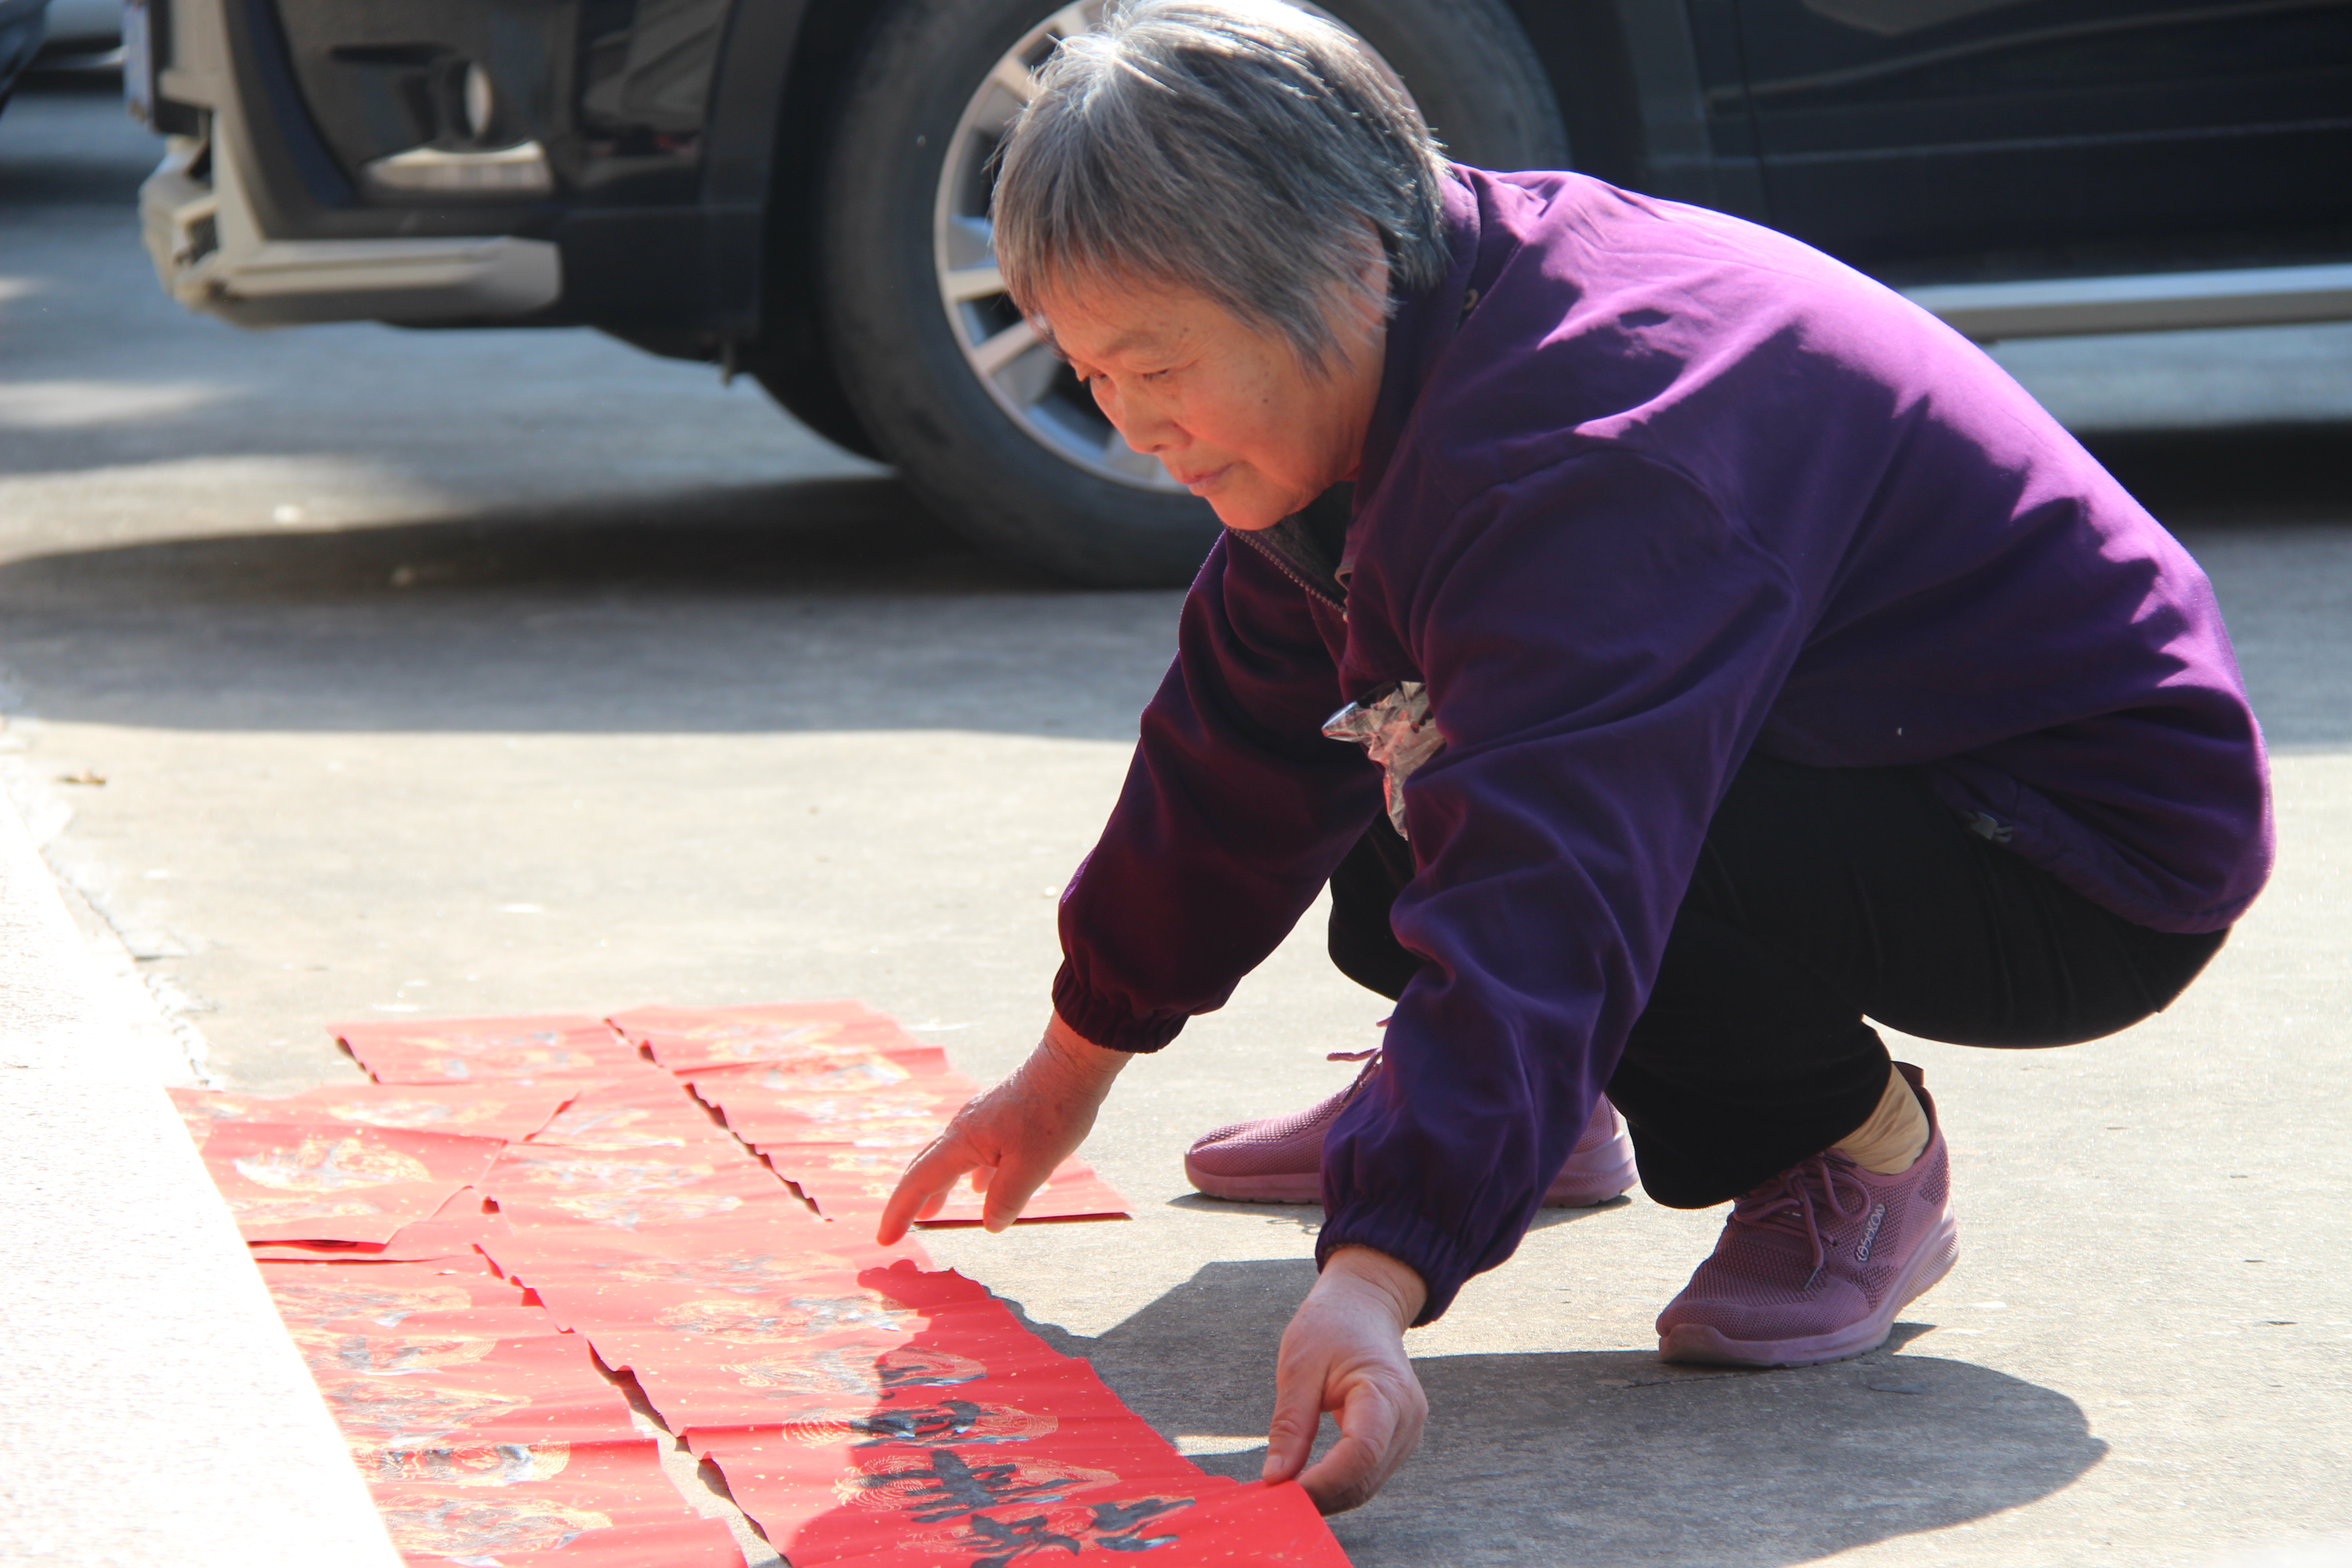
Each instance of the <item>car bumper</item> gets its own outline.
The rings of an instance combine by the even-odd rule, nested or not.
[[[187,308],[254,328],[345,320],[372,320],[411,325],[488,321],[532,315],[555,304],[563,293],[559,247],[548,241],[509,236],[288,240],[268,237],[247,193],[240,137],[232,108],[215,107],[205,136],[170,138],[168,155],[141,188],[142,237],[164,289]]]

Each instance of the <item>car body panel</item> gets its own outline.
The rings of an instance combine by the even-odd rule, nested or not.
[[[1512,0],[1559,91],[1579,164],[1623,184],[1774,224],[1906,287],[2341,260],[2352,255],[2352,0]],[[406,277],[458,279],[454,257],[531,256],[522,275],[472,279],[387,316],[381,290],[352,300],[349,314],[439,323],[598,324],[658,352],[782,366],[782,376],[823,376],[807,279],[812,177],[837,89],[877,0],[152,0],[159,127],[204,131],[204,156],[181,148],[179,181],[199,180],[218,159],[257,244],[410,244],[443,258]],[[538,196],[368,190],[362,172],[386,156],[499,149],[543,148],[551,189]],[[484,70],[497,111],[478,127],[452,109],[466,65]],[[2013,324],[2084,319],[2015,296],[1997,318]],[[547,299],[543,258],[475,244],[499,237],[553,247],[559,289]],[[2229,312],[2209,279],[2177,290],[2200,322]],[[173,290],[199,309],[236,292],[187,288],[184,264]],[[188,230],[155,221],[155,245],[187,249]],[[2144,285],[2125,317],[2164,316]],[[2274,320],[2283,295],[2271,289],[2245,319]],[[332,308],[324,286],[303,294],[303,311]],[[188,191],[175,184],[154,205],[184,210]],[[2326,289],[2287,291],[2318,310]],[[2152,144],[2178,162],[2150,174]]]
[[[2070,255],[2289,254],[2305,247],[2333,248],[2326,229],[2352,216],[2352,2],[2335,0],[1738,0],[1750,107],[1775,225],[1869,269],[1918,271],[1948,257],[2008,254],[2007,268],[2063,269]]]

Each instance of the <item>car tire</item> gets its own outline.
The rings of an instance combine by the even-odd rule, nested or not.
[[[940,229],[952,187],[943,187],[952,142],[969,166],[971,114],[992,72],[1026,39],[1034,63],[1047,20],[1099,9],[1046,0],[898,0],[881,15],[856,67],[830,141],[818,192],[819,300],[833,364],[860,423],[917,496],[949,525],[982,545],[1082,584],[1102,586],[1179,585],[1190,580],[1218,530],[1213,512],[1111,437],[1112,466],[1087,460],[1083,439],[1060,434],[1092,410],[1071,383],[1058,389],[1055,426],[1030,416],[988,384],[947,298]],[[1569,162],[1558,110],[1527,42],[1502,0],[1322,0],[1319,8],[1351,28],[1389,62],[1458,160],[1492,168],[1559,167]],[[1033,388],[1054,369],[1042,363],[1023,373]],[[1001,297],[990,306],[1019,321]]]

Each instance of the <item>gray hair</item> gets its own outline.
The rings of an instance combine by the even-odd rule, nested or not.
[[[1379,320],[1396,299],[1435,285],[1451,266],[1441,198],[1446,170],[1437,143],[1412,101],[1355,38],[1334,24],[1274,0],[1127,0],[1111,7],[1098,31],[1065,40],[1042,71],[1039,89],[1003,144],[993,216],[996,257],[1014,301],[1027,310],[1041,292],[1063,282],[1148,281],[1189,288],[1251,325],[1283,334],[1310,373],[1321,374],[1336,344],[1328,310],[1350,293]],[[1389,299],[1365,280],[1376,237],[1389,270]]]

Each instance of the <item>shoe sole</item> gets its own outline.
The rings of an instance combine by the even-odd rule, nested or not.
[[[1189,1182],[1204,1195],[1221,1200],[1293,1205],[1318,1205],[1322,1201],[1319,1174],[1280,1173],[1252,1176],[1230,1176],[1203,1172],[1188,1158],[1184,1166]],[[1628,1149],[1611,1168],[1601,1173],[1576,1173],[1576,1180],[1557,1179],[1541,1204],[1542,1207],[1589,1207],[1612,1201],[1635,1186],[1637,1174]]]
[[[1680,1324],[1660,1338],[1659,1356],[1662,1361],[1759,1368],[1799,1367],[1852,1359],[1879,1348],[1888,1338],[1897,1313],[1946,1278],[1958,1260],[1957,1225],[1948,1205],[1939,1216],[1934,1233],[1915,1256],[1877,1312],[1852,1326],[1826,1334],[1784,1341],[1751,1342],[1734,1340],[1704,1324]]]

